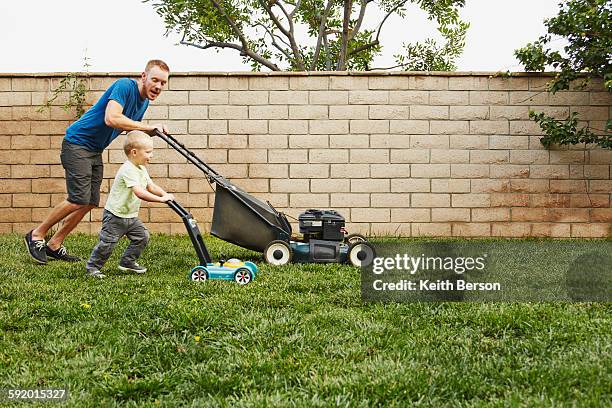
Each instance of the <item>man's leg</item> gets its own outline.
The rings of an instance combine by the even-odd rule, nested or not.
[[[32,230],[25,235],[25,243],[29,253],[35,262],[42,264],[46,264],[48,260],[47,253],[49,250],[44,239],[49,229],[54,225],[63,219],[78,211],[88,205],[83,205],[72,203],[66,200],[64,200],[56,206],[43,222],[36,229]],[[64,248],[62,252],[66,252]]]
[[[62,244],[68,234],[72,232],[86,214],[92,209],[96,207],[95,205],[85,205],[69,214],[64,220],[61,226],[58,230],[48,242],[47,245],[50,249],[54,251],[58,249]]]
[[[62,224],[47,244],[47,254],[53,258],[68,261],[77,261],[78,258],[67,254],[66,248],[62,248],[63,242],[68,234],[73,231],[85,215],[92,209],[99,205],[100,197],[100,190],[103,174],[102,154],[88,151],[78,146],[67,145],[62,161],[66,170],[67,188],[69,195],[69,200],[74,203],[81,203],[78,209],[67,216]]]
[[[101,153],[89,151],[81,146],[75,145],[63,140],[60,158],[66,173],[66,182],[68,199],[57,205],[41,225],[26,234],[25,243],[31,257],[38,263],[47,263],[48,255],[55,259],[59,259],[67,261],[76,261],[79,259],[68,254],[61,244],[69,232],[73,230],[86,213],[94,206],[98,206],[99,198],[99,190],[102,179],[102,162]],[[52,245],[58,245],[58,249],[54,250],[48,247],[44,240],[46,234],[53,225],[67,218],[67,223],[61,227],[52,240]]]
[[[79,261],[79,258],[68,254],[66,249],[62,244],[68,234],[73,231],[85,215],[92,209],[98,207],[100,200],[100,189],[103,178],[103,163],[100,153],[87,158],[91,161],[91,165],[87,170],[91,170],[88,189],[89,191],[88,204],[70,214],[64,221],[59,229],[49,241],[47,244],[47,255],[53,258],[71,262]],[[86,191],[85,188],[80,191]],[[81,195],[79,199],[83,198]]]
[[[36,240],[40,240],[44,239],[46,234],[52,227],[63,219],[76,212],[86,207],[89,208],[89,206],[85,205],[72,203],[66,200],[64,200],[54,207],[52,211],[40,225],[32,231],[32,238]]]

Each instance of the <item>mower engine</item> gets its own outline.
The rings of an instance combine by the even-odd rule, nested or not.
[[[337,212],[333,210],[309,209],[298,217],[300,234],[303,234],[305,243],[312,240],[343,241],[345,236],[345,218]]]
[[[270,242],[264,251],[264,260],[273,265],[284,265],[290,262],[327,263],[341,263],[348,262],[355,266],[366,265],[364,260],[373,259],[374,255],[374,250],[364,237],[358,234],[346,235],[345,224],[345,218],[335,210],[308,209],[298,216],[299,226],[299,231],[302,236],[291,241],[277,240]]]

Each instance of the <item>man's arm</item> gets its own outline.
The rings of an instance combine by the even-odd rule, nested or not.
[[[109,100],[105,112],[105,123],[107,126],[125,131],[138,130],[144,131],[148,133],[152,133],[156,129],[167,133],[167,129],[165,125],[161,124],[146,124],[142,122],[131,120],[123,114],[123,106],[114,100]]]

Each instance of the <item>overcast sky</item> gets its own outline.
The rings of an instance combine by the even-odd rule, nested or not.
[[[84,54],[90,59],[90,72],[140,72],[148,59],[157,58],[165,60],[173,71],[242,71],[250,69],[233,50],[218,52],[177,45],[179,38],[175,35],[166,38],[164,24],[151,5],[140,0],[26,0],[10,1],[2,0],[0,4],[0,39],[1,43],[0,72],[62,72],[82,70]],[[544,19],[557,14],[559,0],[466,0],[466,6],[461,12],[463,20],[470,23],[465,50],[457,65],[459,71],[520,71],[521,67],[513,56],[515,50],[545,33]],[[415,7],[410,9],[406,20],[397,19],[388,21],[380,37],[386,51],[382,57],[375,60],[374,66],[380,67],[393,65],[392,55],[401,48],[401,42],[421,40],[436,33],[434,24],[426,20],[424,13]],[[373,15],[366,24],[373,28],[380,19]]]

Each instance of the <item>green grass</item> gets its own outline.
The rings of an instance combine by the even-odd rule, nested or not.
[[[114,270],[125,241],[115,251],[105,270],[108,279],[101,281],[85,278],[83,265],[54,262],[42,267],[29,262],[20,235],[0,235],[0,388],[37,388],[68,387],[71,395],[65,406],[345,406],[608,406],[612,401],[611,382],[612,308],[609,303],[415,303],[362,304],[359,273],[351,267],[336,265],[295,265],[274,268],[263,264],[259,255],[207,237],[212,256],[221,252],[256,262],[262,269],[253,283],[242,288],[232,282],[212,281],[197,285],[186,279],[196,257],[187,237],[154,236],[140,262],[151,269],[143,277]],[[88,257],[96,237],[77,235],[70,237],[66,245],[79,256]],[[537,252],[525,255],[538,265]],[[582,246],[597,245],[597,241],[581,241]]]

